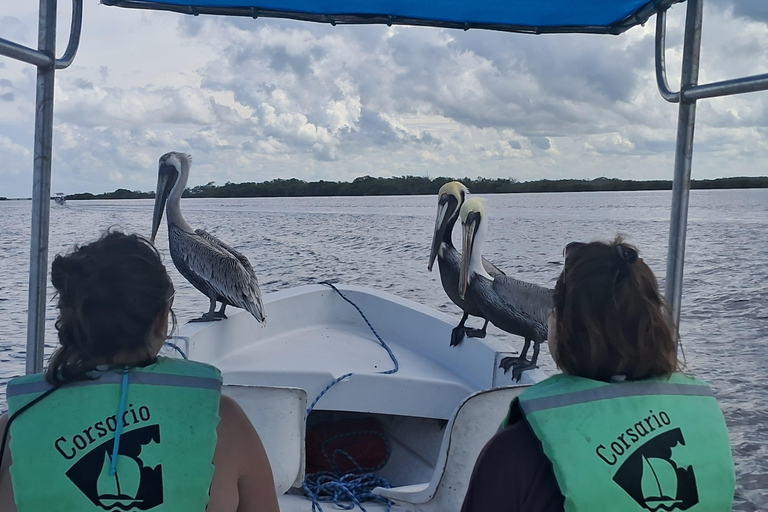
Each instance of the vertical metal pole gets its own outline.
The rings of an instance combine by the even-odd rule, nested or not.
[[[672,308],[675,325],[679,325],[681,305],[684,258],[692,160],[696,100],[685,100],[684,91],[697,84],[698,78],[702,20],[702,0],[688,0],[684,40],[676,150],[668,251],[665,295]]]
[[[48,236],[50,212],[50,195],[53,119],[54,76],[55,68],[52,62],[51,66],[37,68],[33,190],[29,287],[26,373],[34,373],[42,371],[44,347],[48,252]],[[38,46],[38,50],[55,59],[55,49],[57,0],[40,0]]]

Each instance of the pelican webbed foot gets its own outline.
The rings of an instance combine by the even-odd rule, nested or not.
[[[188,323],[197,322],[209,322],[218,321],[226,318],[226,316],[222,317],[217,316],[216,312],[212,313],[204,313],[201,317],[189,320]]]
[[[489,322],[486,318],[484,325],[481,329],[473,329],[465,328],[465,336],[475,338],[481,338],[479,339],[485,338],[487,326]]]
[[[527,359],[521,356],[514,357],[505,357],[501,359],[499,367],[503,369],[505,374],[508,373],[509,369],[515,365],[524,364],[528,364],[529,362]]]
[[[501,360],[499,367],[504,369],[505,374],[508,373],[509,369],[512,368],[512,377],[514,381],[519,382],[524,371],[539,367],[536,363],[528,360],[523,357],[506,357]]]
[[[461,320],[457,326],[452,330],[450,346],[453,347],[457,346],[463,341],[466,332],[465,323],[468,318],[468,313],[464,312]]]
[[[451,333],[451,337],[450,346],[453,347],[458,346],[463,340],[465,336],[466,332],[465,328],[461,325],[454,328]]]

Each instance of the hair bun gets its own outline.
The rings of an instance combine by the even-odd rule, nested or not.
[[[635,262],[638,258],[638,252],[634,248],[628,247],[621,245],[617,245],[616,248],[619,256],[628,266]]]

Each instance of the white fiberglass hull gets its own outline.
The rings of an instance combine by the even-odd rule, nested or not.
[[[216,365],[222,372],[226,392],[238,399],[262,436],[276,474],[276,485],[281,493],[303,481],[305,425],[341,417],[374,416],[381,422],[392,447],[389,463],[379,472],[394,486],[412,486],[394,497],[425,502],[405,505],[404,510],[458,509],[463,490],[452,484],[450,500],[439,491],[441,480],[456,478],[464,488],[480,448],[495,431],[506,412],[505,404],[524,387],[546,377],[541,370],[526,371],[518,384],[498,366],[502,358],[516,355],[506,343],[490,335],[483,339],[467,338],[457,347],[450,347],[450,334],[458,319],[405,299],[363,287],[338,285],[338,289],[361,310],[400,364],[396,373],[384,374],[395,365],[358,311],[327,285],[309,285],[267,294],[264,298],[267,322],[262,328],[248,312],[230,310],[227,321],[187,324],[180,330],[180,344],[192,359]],[[311,503],[294,489],[281,497],[281,511],[311,511]],[[457,412],[475,392],[502,387],[502,395],[483,392],[468,411],[471,427],[459,427]],[[283,407],[284,399],[253,394],[264,387],[293,388],[292,405]],[[452,442],[471,443],[460,460],[453,460],[446,470],[447,451]],[[333,380],[349,373],[354,374],[331,387],[316,404],[308,419],[304,407],[313,403]],[[277,408],[294,407],[293,411],[263,413],[267,401]],[[285,422],[294,423],[294,436],[287,435]],[[378,504],[366,502],[366,510],[378,510]],[[264,416],[284,418],[278,423]],[[286,448],[285,444],[296,444],[295,449]]]

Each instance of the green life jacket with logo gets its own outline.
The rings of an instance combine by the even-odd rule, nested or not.
[[[545,455],[551,461],[557,482],[565,498],[565,512],[654,511],[730,512],[734,493],[735,473],[728,434],[723,416],[709,387],[702,380],[675,373],[670,378],[608,383],[560,374],[534,385],[519,397],[519,409],[541,443]]]
[[[15,500],[19,512],[89,512],[104,511],[203,512],[207,507],[214,468],[212,462],[216,444],[221,381],[220,371],[210,365],[158,357],[157,362],[142,368],[133,368],[126,372],[112,369],[93,373],[94,379],[68,384],[56,390],[18,415],[12,424],[10,446],[13,462],[10,470]],[[12,379],[6,388],[10,416],[50,388],[41,373]],[[125,395],[123,413],[119,415],[121,395]],[[114,464],[113,455],[116,436],[118,449]]]

